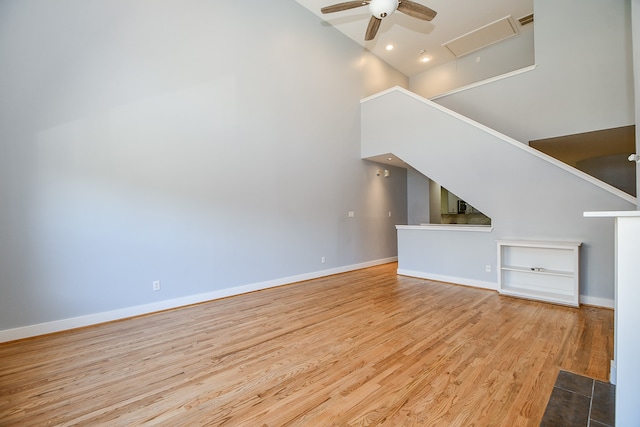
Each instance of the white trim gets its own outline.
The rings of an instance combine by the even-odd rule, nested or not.
[[[475,88],[481,86],[505,79],[531,71],[537,68],[536,64],[529,66],[503,74],[483,80],[458,88],[452,90],[428,99],[432,101],[436,99]],[[399,88],[411,93],[413,93],[399,86],[395,86],[377,93],[361,99],[361,103],[363,103],[394,91]]]
[[[456,231],[479,232],[492,232],[493,228],[492,226],[480,225],[461,225],[439,224],[422,224],[420,225],[396,225],[396,230],[426,230],[449,231]]]
[[[614,300],[612,299],[580,295],[579,300],[581,305],[582,304],[597,307],[612,309],[614,309]]]
[[[614,385],[618,384],[617,383],[617,364],[615,360],[611,360],[610,363],[610,377],[609,382]]]
[[[585,217],[591,217],[595,218],[600,217],[636,217],[640,216],[640,211],[636,210],[629,211],[602,211],[584,212],[583,215]]]
[[[435,274],[412,270],[400,269],[399,267],[396,274],[407,276],[450,283],[491,290],[497,290],[497,283],[477,280],[473,279],[449,276]]]
[[[458,88],[452,90],[429,98],[431,101],[468,90],[488,84],[508,78],[531,71],[535,70],[537,66],[536,64],[529,66],[513,71],[497,76],[493,77]]]
[[[588,174],[570,166],[559,160],[499,132],[458,113],[420,96],[401,87],[396,86],[379,93],[368,97],[361,100],[361,103],[395,92],[399,92],[416,100],[432,107],[455,118],[506,142],[541,159],[558,167],[563,170],[596,186],[632,204],[637,204],[637,198],[628,194],[621,190],[595,178]]]
[[[549,248],[562,249],[573,249],[582,245],[582,242],[562,241],[550,241],[528,240],[516,240],[507,239],[503,240],[497,240],[498,245],[503,245],[523,247]]]
[[[488,282],[465,278],[441,275],[418,271],[398,268],[397,273],[399,275],[414,277],[423,279],[432,280],[460,285],[464,285],[479,288],[498,291],[498,287],[497,283]],[[579,299],[581,304],[597,307],[612,309],[614,308],[614,300],[612,299],[586,296],[580,295]]]
[[[365,268],[389,263],[397,261],[397,256],[383,259],[324,270],[251,284],[229,288],[163,301],[104,312],[90,314],[77,317],[64,319],[10,329],[0,331],[0,343],[79,328],[152,313],[164,310],[172,309],[265,289],[318,278]]]

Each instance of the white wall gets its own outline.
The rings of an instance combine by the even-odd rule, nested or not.
[[[635,122],[634,107],[631,42],[630,1],[574,0],[557,1],[551,0],[536,0],[534,4],[535,22],[535,59],[537,67],[533,71],[437,99],[438,103],[522,142],[538,139],[630,125]],[[430,91],[427,81],[412,79],[410,91],[429,97]]]
[[[385,181],[375,178],[375,165],[360,159],[360,98],[394,85],[407,86],[408,80],[294,2],[286,0],[264,2],[79,0],[52,2],[41,0],[7,0],[0,2],[0,258],[0,331],[25,326],[125,308],[383,259],[397,255],[394,223],[406,223],[406,173],[399,168]],[[161,280],[162,291],[152,292],[152,280]],[[346,218],[349,210],[355,211],[355,218]]]

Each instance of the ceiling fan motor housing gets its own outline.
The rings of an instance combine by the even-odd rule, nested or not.
[[[393,13],[397,9],[399,2],[398,0],[371,0],[369,6],[369,10],[371,14],[377,18],[381,19]]]

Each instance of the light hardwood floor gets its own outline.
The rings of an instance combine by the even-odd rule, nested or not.
[[[612,357],[613,311],[589,307],[571,308],[498,296],[496,292],[399,276],[395,276],[395,263],[122,321],[0,345],[0,426],[88,425],[125,426],[137,425],[322,426],[368,425],[403,426],[539,426],[559,368],[607,381],[609,361]]]

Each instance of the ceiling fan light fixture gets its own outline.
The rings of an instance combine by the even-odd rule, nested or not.
[[[385,18],[386,16],[390,15],[397,9],[399,2],[398,0],[372,0],[369,4],[369,10],[372,15],[379,19]]]
[[[397,10],[412,17],[425,21],[430,21],[436,16],[437,12],[412,0],[350,0],[321,8],[321,13],[325,14],[343,11],[361,7],[368,4],[371,15],[365,34],[364,41],[370,41],[374,39],[379,29],[382,19],[392,14]]]

